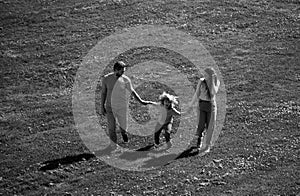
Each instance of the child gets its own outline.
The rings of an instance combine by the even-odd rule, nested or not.
[[[204,71],[204,77],[199,80],[195,93],[192,100],[189,104],[188,111],[190,111],[195,102],[198,101],[199,117],[197,132],[198,137],[197,146],[198,150],[205,150],[207,153],[210,149],[210,144],[212,137],[215,125],[217,108],[216,101],[216,96],[218,89],[220,85],[220,82],[217,77],[215,70],[212,68],[206,68]],[[202,136],[205,129],[206,129],[206,134],[203,141],[201,141]]]
[[[163,92],[159,97],[159,102],[150,102],[155,106],[159,107],[160,113],[157,124],[156,123],[155,129],[154,140],[154,144],[156,148],[159,146],[159,141],[160,135],[163,129],[166,133],[164,134],[166,141],[168,147],[171,147],[170,137],[171,129],[172,131],[173,116],[176,115],[181,115],[181,113],[174,108],[175,104],[178,104],[176,97],[165,92]]]

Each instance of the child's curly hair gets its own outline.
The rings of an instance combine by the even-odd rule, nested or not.
[[[167,93],[165,92],[163,92],[159,97],[159,102],[160,100],[161,104],[163,104],[164,100],[169,100],[171,103],[173,107],[175,105],[173,104],[178,104],[177,98],[179,98],[175,96]]]

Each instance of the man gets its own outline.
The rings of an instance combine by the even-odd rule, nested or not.
[[[108,73],[110,74],[105,75],[102,81],[101,106],[101,111],[104,116],[105,114],[107,118],[109,135],[113,145],[117,144],[116,123],[116,119],[119,124],[122,137],[124,142],[127,143],[128,141],[128,137],[126,132],[127,130],[127,111],[130,94],[132,93],[135,98],[142,104],[145,105],[150,104],[150,102],[142,100],[135,90],[133,89],[132,84],[130,78],[123,74],[125,73],[126,65],[123,61],[119,61],[114,64],[113,73]]]

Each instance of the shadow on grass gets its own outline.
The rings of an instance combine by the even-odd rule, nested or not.
[[[199,152],[196,147],[191,147],[189,148],[181,153],[180,152],[179,156],[175,157],[169,156],[171,157],[168,157],[173,159],[169,159],[171,160],[167,162],[166,161],[164,165],[167,165],[171,163],[171,161],[173,161],[174,160],[178,160],[184,158],[186,158],[198,155],[199,153]]]
[[[197,147],[190,147],[178,155],[179,154],[169,154],[161,156],[157,158],[152,159],[145,162],[144,168],[148,168],[155,167],[163,165],[167,165],[174,160],[183,159],[181,158],[186,158],[198,155],[199,154],[199,150],[198,152]],[[136,150],[136,151],[140,152],[144,152],[150,150],[151,150],[154,145],[155,144],[151,144],[146,146]],[[161,151],[157,151],[157,153],[160,152],[164,151],[163,150]],[[127,158],[129,157],[127,154]]]
[[[170,161],[174,160],[176,158],[177,154],[168,154],[166,155],[165,155],[145,161],[145,165],[144,163],[143,168],[148,168],[146,169],[158,167],[164,165],[166,165],[170,163]]]
[[[147,151],[151,149],[153,146],[154,148],[154,144],[150,144],[146,146],[138,149],[135,151]]]
[[[41,167],[40,168],[41,171],[53,170],[58,168],[61,165],[67,165],[78,162],[91,159],[101,155],[102,156],[106,154],[110,154],[111,153],[113,149],[109,148],[100,151],[98,151],[94,154],[90,153],[85,153],[77,155],[67,156],[63,158],[52,160],[47,161],[43,162]],[[142,168],[150,168],[159,166],[164,165],[168,165],[171,161],[176,160],[183,158],[186,158],[198,155],[199,151],[195,151],[196,147],[192,147],[188,149],[179,154],[169,154],[154,158],[145,162],[145,164]],[[127,160],[132,161],[136,160],[140,158],[144,158],[148,157],[148,152],[146,152],[153,148],[153,144],[150,144],[146,146],[136,150],[138,152],[126,152],[122,154],[120,158],[126,159]],[[151,153],[160,153],[166,150],[158,150]]]
[[[181,153],[174,159],[177,159],[186,158],[198,155],[199,154],[199,150],[198,152],[197,147],[191,147],[187,149]],[[154,145],[155,144],[150,144],[146,146],[138,149],[135,151],[147,151],[151,150]]]
[[[195,156],[199,154],[199,150],[198,152],[196,147],[191,147],[181,153],[177,158],[176,156],[176,160],[178,159],[191,157],[194,156]]]
[[[63,158],[47,161],[43,162],[42,165],[44,166],[40,167],[41,172],[42,171],[44,171],[56,169],[61,165],[66,165],[71,164],[73,163],[82,161],[92,159],[90,158],[95,158],[95,155],[90,153],[83,153],[83,154],[68,156],[67,156]]]

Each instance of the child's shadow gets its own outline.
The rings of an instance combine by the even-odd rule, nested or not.
[[[154,147],[154,144],[150,144],[146,146],[138,149],[135,151],[148,151],[153,148],[151,147]]]
[[[162,150],[150,151],[154,149],[153,148],[154,144],[150,144],[146,146],[138,149],[134,151],[126,151],[121,153],[121,155],[119,155],[119,158],[124,159],[130,161],[136,161],[136,160],[145,158],[149,157],[148,153],[151,151],[153,153],[160,153],[164,151],[162,148]],[[110,146],[108,146],[108,147],[102,150],[96,151],[94,152],[95,156],[109,156],[114,154],[114,152],[115,148],[113,148]]]
[[[120,154],[120,158],[132,161],[136,161],[137,159],[141,159],[149,157],[149,154],[148,154],[151,150],[151,153],[159,153],[165,151],[163,150],[159,150],[153,151],[154,144],[150,144],[148,145],[143,147],[135,150],[136,151],[130,152],[123,152],[121,156]]]

